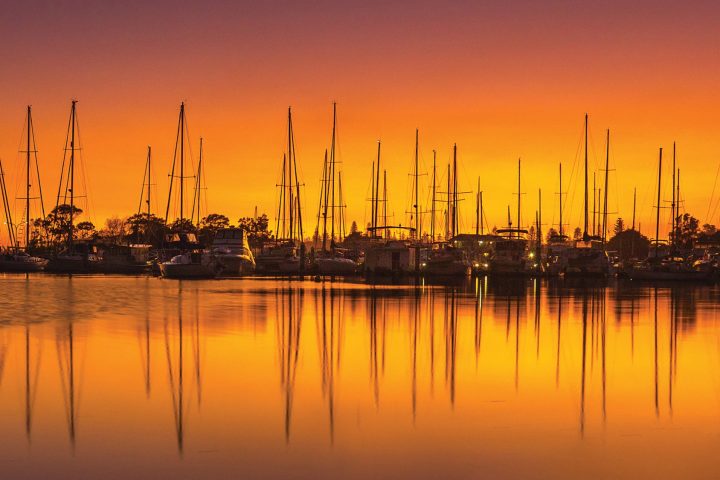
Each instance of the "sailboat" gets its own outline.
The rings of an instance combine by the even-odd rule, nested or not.
[[[329,161],[326,153],[324,164],[320,208],[321,212],[318,216],[318,233],[320,229],[319,221],[322,217],[322,249],[316,256],[314,263],[318,274],[332,276],[352,275],[356,273],[358,267],[356,262],[348,256],[346,251],[340,247],[336,241],[336,234],[342,240],[344,236],[344,228],[342,192],[342,178],[336,167],[336,136],[337,114],[336,103],[333,103],[333,125]],[[328,233],[328,219],[330,224]]]
[[[567,258],[565,251],[572,246],[567,235],[564,234],[563,213],[563,201],[562,162],[559,166],[559,216],[558,233],[550,236],[547,241],[545,262],[544,269],[547,276],[559,276],[565,269],[565,259]]]
[[[22,152],[26,154],[26,195],[23,199],[26,203],[25,210],[22,221],[18,228],[22,232],[16,231],[12,218],[9,198],[7,192],[4,171],[0,161],[0,185],[10,246],[7,251],[0,255],[0,271],[9,272],[33,272],[42,271],[49,262],[45,259],[30,255],[30,221],[31,209],[30,209],[32,177],[31,166],[34,162],[37,171],[37,156],[32,159],[37,150],[34,141],[34,133],[32,123],[31,107],[27,106],[27,137],[26,150]],[[24,233],[24,251],[20,246],[18,235]],[[40,197],[42,201],[42,195],[39,176],[37,178]],[[45,217],[43,208],[43,219]]]
[[[609,260],[604,248],[602,236],[590,235],[588,231],[588,225],[589,221],[588,212],[589,205],[588,200],[588,115],[585,113],[584,130],[584,141],[585,145],[584,158],[584,226],[583,237],[574,241],[573,247],[563,250],[564,276],[607,276],[609,272]]]
[[[76,194],[76,168],[77,154],[80,149],[77,145],[79,131],[76,107],[77,101],[72,99],[68,133],[65,148],[65,153],[54,213],[54,221],[59,229],[64,230],[65,234],[65,241],[60,250],[50,258],[45,270],[57,273],[88,273],[96,271],[101,259],[97,252],[97,248],[91,241],[75,240],[76,227],[74,223],[78,210],[75,204]]]
[[[192,222],[192,218],[187,220],[184,216],[185,188],[185,179],[190,177],[185,175],[185,154],[187,131],[187,126],[184,103],[181,102],[175,151],[171,171],[171,179],[166,210],[165,223],[167,224],[168,217],[173,196],[173,185],[176,179],[179,186],[179,205],[178,231],[168,235],[165,242],[167,247],[163,252],[165,258],[170,258],[158,264],[163,277],[180,279],[203,278],[213,278],[218,274],[219,270],[217,263],[208,252],[205,252],[194,233],[190,231],[186,224]],[[195,200],[197,199],[199,184],[196,180]],[[179,175],[175,175],[176,165],[179,169]]]
[[[712,265],[704,260],[690,261],[678,254],[674,242],[669,245],[665,244],[659,239],[660,233],[660,211],[662,183],[662,147],[659,151],[657,196],[656,217],[656,227],[655,238],[651,243],[651,247],[647,259],[632,265],[626,272],[630,279],[635,280],[668,281],[709,281],[713,276]],[[676,202],[675,196],[676,192],[675,185],[677,171],[675,167],[675,145],[673,145],[673,199],[672,203],[673,231],[677,231],[675,223],[679,214],[679,206]],[[678,204],[679,202],[679,186],[678,188]]]
[[[444,242],[435,242],[429,253],[426,261],[421,265],[423,274],[430,277],[461,277],[470,275],[471,269],[464,251],[454,245],[454,240],[459,229],[458,190],[457,159],[457,147],[454,143],[452,166],[448,164],[447,181],[446,233]]]
[[[508,228],[497,230],[497,237],[494,243],[494,248],[489,259],[489,274],[494,275],[524,275],[530,273],[536,264],[534,257],[535,253],[530,251],[528,247],[528,230],[521,228],[521,160],[518,158],[518,181],[517,226],[513,229],[510,213],[510,207],[508,207]]]
[[[383,170],[383,196],[380,200],[380,143],[378,140],[377,169],[373,163],[371,203],[371,224],[368,230],[368,237],[369,241],[365,249],[363,268],[366,277],[380,277],[385,276],[398,277],[417,272],[419,266],[418,261],[417,231],[419,227],[416,218],[415,227],[392,226],[387,224],[387,172]],[[390,232],[403,230],[409,232],[412,239],[410,240],[392,238]],[[415,178],[417,182],[417,143],[418,133],[416,129]],[[380,226],[379,205],[381,201],[383,205],[383,222]],[[417,201],[415,205],[417,212]]]
[[[287,153],[283,155],[281,181],[279,185],[279,197],[276,227],[277,237],[275,241],[263,245],[256,259],[258,272],[270,274],[301,274],[307,269],[307,261],[305,250],[300,183],[297,165],[291,107],[288,108],[287,136],[288,134]]]

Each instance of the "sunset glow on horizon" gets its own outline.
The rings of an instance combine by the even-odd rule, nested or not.
[[[602,182],[605,130],[611,129],[609,195],[610,225],[619,216],[631,221],[633,188],[638,187],[638,220],[644,233],[653,237],[658,148],[664,148],[663,198],[670,199],[672,141],[677,141],[683,208],[704,223],[720,223],[716,206],[720,188],[711,199],[720,158],[716,91],[720,80],[717,19],[719,7],[713,3],[643,2],[629,6],[622,2],[603,2],[590,5],[569,2],[455,3],[414,2],[388,4],[381,2],[209,2],[205,5],[167,2],[107,4],[71,1],[10,4],[0,20],[5,70],[0,79],[0,149],[11,198],[23,180],[21,148],[26,104],[32,106],[46,206],[54,206],[70,103],[77,99],[91,219],[100,229],[108,216],[126,217],[137,211],[147,146],[153,146],[155,213],[164,214],[179,104],[185,100],[195,160],[203,136],[209,212],[225,213],[233,222],[257,209],[274,218],[282,157],[285,148],[287,106],[292,106],[307,236],[315,228],[323,154],[330,142],[333,100],[338,104],[339,157],[349,226],[354,219],[362,228],[369,220],[370,177],[378,140],[382,141],[382,164],[388,170],[390,223],[409,225],[415,129],[420,129],[421,208],[427,211],[433,153],[436,149],[440,181],[457,143],[461,191],[467,191],[461,206],[461,231],[474,231],[475,190],[480,177],[488,226],[505,226],[508,204],[515,217],[518,158],[522,158],[523,227],[533,220],[542,188],[543,231],[558,223],[558,163],[563,162],[569,229],[582,225],[581,147],[583,115],[589,113],[591,137],[590,165]]]

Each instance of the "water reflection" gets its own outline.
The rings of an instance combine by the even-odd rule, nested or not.
[[[597,455],[618,456],[634,434],[650,446],[670,445],[702,465],[705,457],[675,443],[689,435],[712,436],[712,427],[702,420],[718,412],[718,377],[706,371],[718,366],[717,288],[679,286],[646,287],[633,284],[569,283],[519,279],[500,282],[482,278],[462,285],[378,286],[290,281],[172,282],[153,279],[7,277],[2,311],[15,313],[3,319],[0,340],[0,426],[11,447],[0,460],[19,453],[15,436],[24,436],[33,447],[14,468],[39,472],[43,457],[63,443],[54,433],[61,425],[72,456],[91,473],[109,455],[127,461],[144,450],[165,468],[179,473],[211,464],[217,473],[240,467],[271,477],[297,470],[316,476],[337,476],[333,467],[340,459],[385,457],[383,476],[392,477],[409,473],[382,451],[399,446],[414,459],[425,451],[420,477],[443,471],[451,477],[471,472],[457,466],[478,456],[490,467],[506,454],[522,458],[539,472],[557,472],[557,454],[533,455],[539,436],[560,452],[579,448],[583,461],[593,463]],[[347,476],[362,477],[377,471],[349,462]],[[669,422],[690,432],[677,438],[658,428]],[[57,365],[41,365],[43,350],[56,351]],[[636,460],[623,458],[617,476],[629,475]],[[521,466],[504,466],[512,476],[536,476]],[[487,453],[470,441],[481,439],[499,445]],[[557,476],[578,474],[572,465],[564,465]],[[109,286],[113,293],[98,296],[96,288]],[[172,444],[174,458],[164,454]],[[97,443],[108,435],[113,443]]]

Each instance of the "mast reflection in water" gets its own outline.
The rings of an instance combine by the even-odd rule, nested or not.
[[[178,282],[146,278],[36,277],[5,276],[5,294],[0,300],[0,427],[6,446],[0,454],[7,478],[46,478],[58,473],[70,478],[186,478],[247,476],[269,478],[453,478],[473,476],[530,478],[677,477],[701,476],[714,469],[720,396],[719,328],[716,317],[720,288],[709,286],[665,286],[480,279],[453,286],[386,286],[345,283],[257,280]]]

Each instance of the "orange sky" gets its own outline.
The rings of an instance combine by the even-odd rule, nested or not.
[[[186,3],[171,8],[169,2],[108,4],[66,1],[29,3],[10,7],[0,22],[4,71],[0,79],[0,154],[8,171],[11,197],[19,181],[18,156],[25,106],[32,103],[47,205],[54,203],[70,99],[77,98],[92,218],[98,226],[110,215],[126,216],[136,211],[147,144],[153,147],[159,200],[166,196],[179,103],[184,99],[196,156],[199,136],[204,136],[209,210],[226,214],[234,221],[254,210],[273,212],[285,137],[286,106],[293,106],[298,160],[305,187],[305,219],[316,216],[322,153],[330,139],[332,100],[338,101],[339,140],[349,219],[367,223],[371,167],[378,138],[383,141],[383,162],[388,168],[392,222],[406,224],[415,127],[420,129],[421,162],[428,171],[436,148],[440,166],[448,163],[453,142],[458,144],[462,190],[473,190],[480,175],[489,224],[504,225],[507,204],[515,205],[517,157],[523,157],[523,216],[530,219],[537,207],[537,188],[543,188],[543,224],[557,223],[557,164],[565,163],[570,224],[581,225],[582,185],[569,177],[581,137],[583,113],[590,113],[592,167],[603,159],[604,128],[612,129],[609,208],[630,221],[633,186],[638,187],[638,216],[645,233],[654,228],[653,210],[658,147],[664,145],[668,161],[673,139],[677,141],[686,210],[706,221],[707,212],[720,154],[716,128],[718,69],[717,7],[709,3],[596,4],[513,2],[502,6],[467,2],[433,3],[318,2],[300,7],[291,2],[263,2],[263,6],[230,2]],[[473,229],[474,204],[470,198],[462,204],[463,229]],[[664,197],[671,195],[668,180]]]

